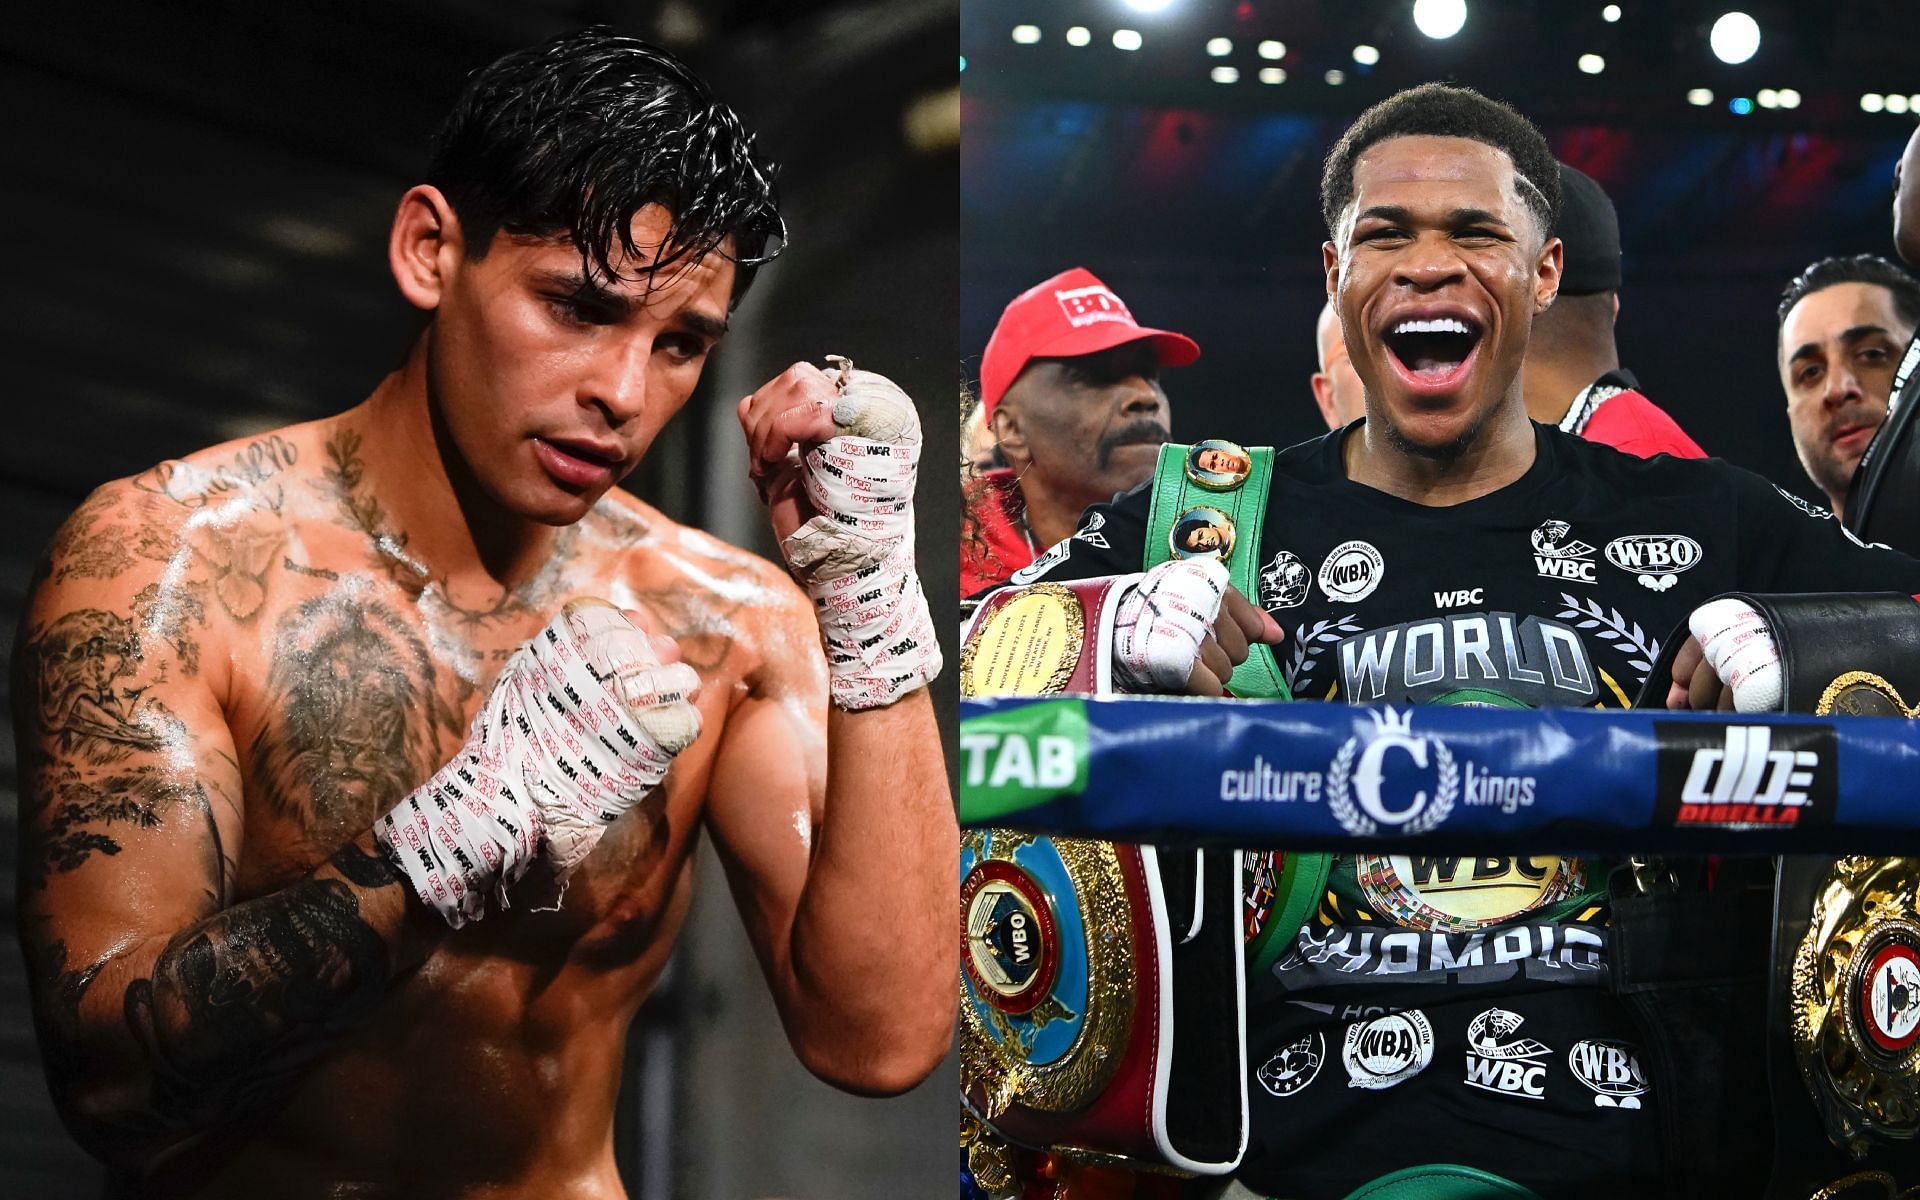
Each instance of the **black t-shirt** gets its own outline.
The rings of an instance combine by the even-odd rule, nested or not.
[[[1520,1180],[1546,1196],[1644,1193],[1658,1174],[1658,1084],[1608,983],[1607,863],[1554,857],[1440,857],[1340,854],[1319,910],[1269,976],[1248,981],[1252,1140],[1240,1177],[1251,1187],[1287,1197],[1334,1197],[1396,1168],[1430,1162],[1464,1162]],[[1537,459],[1519,480],[1487,496],[1442,509],[1404,501],[1345,478],[1341,430],[1277,454],[1260,554],[1259,602],[1287,631],[1275,657],[1297,700],[1625,708],[1638,695],[1665,641],[1697,605],[1723,592],[1920,591],[1920,561],[1854,540],[1831,515],[1722,460],[1640,459],[1536,425]],[[1087,511],[1077,531],[1015,582],[1122,574],[1141,569],[1150,495],[1144,488]]]

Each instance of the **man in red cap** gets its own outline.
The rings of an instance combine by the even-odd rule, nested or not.
[[[1614,334],[1622,275],[1619,225],[1615,207],[1598,182],[1562,161],[1559,165],[1563,203],[1554,234],[1562,240],[1564,263],[1558,297],[1535,320],[1524,364],[1523,387],[1529,418],[1557,426],[1563,431],[1643,458],[1663,453],[1686,458],[1705,458],[1705,453],[1670,416],[1639,391],[1638,381],[1620,365]]]
[[[1138,325],[1123,301],[1088,270],[1074,267],[1020,294],[1007,306],[986,347],[980,374],[982,411],[997,446],[998,464],[968,482],[961,552],[961,595],[972,596],[1005,580],[1073,533],[1081,512],[1147,480],[1161,444],[1169,439],[1169,405],[1158,379],[1160,368],[1190,364],[1199,356],[1198,344],[1184,335]]]

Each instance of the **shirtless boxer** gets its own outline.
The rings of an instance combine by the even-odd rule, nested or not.
[[[433,317],[402,365],[345,414],[213,448],[101,487],[67,520],[43,566],[19,635],[16,719],[23,762],[21,924],[51,1088],[69,1127],[131,1193],[174,1196],[620,1196],[610,1129],[627,1026],[661,972],[688,906],[690,859],[702,827],[712,836],[795,1052],[823,1080],[870,1095],[910,1088],[939,1063],[950,1039],[956,830],[926,683],[940,667],[911,557],[912,406],[882,379],[797,365],[740,403],[755,476],[794,575],[670,519],[615,487],[689,395],[779,221],[768,174],[736,118],[674,59],[640,43],[589,32],[505,58],[477,76],[443,130],[427,178],[400,201],[388,252],[402,294]]]

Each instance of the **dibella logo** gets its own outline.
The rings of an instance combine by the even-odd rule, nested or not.
[[[1831,726],[1810,724],[1753,725],[1712,722],[1655,722],[1658,749],[1656,817],[1677,828],[1789,828],[1830,821],[1837,795],[1836,737]]]

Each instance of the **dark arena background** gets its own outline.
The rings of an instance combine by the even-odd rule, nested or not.
[[[1191,334],[1204,350],[1198,364],[1166,373],[1178,441],[1217,436],[1282,446],[1324,432],[1307,383],[1316,366],[1313,325],[1324,298],[1317,181],[1326,151],[1365,106],[1428,79],[1463,83],[1512,104],[1542,128],[1559,157],[1599,180],[1619,210],[1625,263],[1617,337],[1622,363],[1703,447],[1824,504],[1795,459],[1775,364],[1775,307],[1783,286],[1815,258],[1868,251],[1891,257],[1891,171],[1920,111],[1920,9],[1902,0],[1789,3],[1784,0],[1421,0],[965,0],[962,18],[961,346],[972,371],[1003,305],[1021,290],[1071,265],[1087,266],[1125,299],[1139,322]],[[1717,17],[1741,8],[1760,28],[1758,49],[1738,65],[1719,61],[1709,41]],[[1428,37],[1415,23],[1457,9],[1465,22],[1448,38]]]
[[[11,638],[32,569],[58,523],[95,485],[204,446],[355,405],[400,357],[419,326],[386,271],[386,235],[398,198],[424,165],[429,135],[471,71],[512,49],[594,23],[679,51],[757,131],[762,150],[778,161],[792,244],[750,293],[696,397],[627,485],[674,516],[777,557],[747,480],[734,403],[791,361],[837,352],[893,377],[924,404],[930,463],[955,461],[957,107],[954,49],[959,0],[534,0],[399,0],[389,3],[104,0],[15,12],[0,52],[0,97],[12,117],[5,200],[5,436],[0,438],[0,621]],[[953,1194],[955,1081],[948,1069],[901,1101],[860,1101],[815,1082],[792,1057],[712,853],[702,850],[697,899],[676,961],[634,1028],[615,1137],[628,1192],[638,1198],[891,1198]],[[0,1196],[52,1200],[100,1195],[102,1172],[59,1127],[41,1076],[17,945],[0,952]],[[955,629],[954,488],[935,470],[919,506],[926,586],[942,633]],[[0,900],[13,924],[17,775],[11,737],[0,738]],[[937,690],[951,728],[951,672]]]

